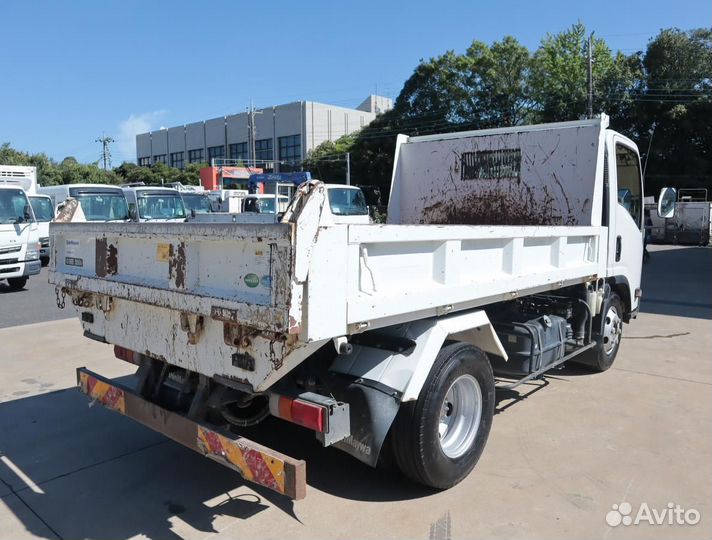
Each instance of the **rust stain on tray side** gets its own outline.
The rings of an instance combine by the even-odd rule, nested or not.
[[[95,243],[95,272],[98,277],[105,277],[107,273],[107,238],[96,238]]]
[[[107,238],[103,237],[95,239],[95,271],[97,276],[102,278],[108,275],[115,275],[118,270],[118,248],[112,244],[108,244]]]
[[[185,273],[186,265],[185,242],[180,242],[177,246],[177,247],[172,244],[170,245],[169,254],[169,278],[174,280],[175,286],[181,289],[185,288]]]
[[[106,262],[106,270],[107,274],[114,275],[118,272],[118,250],[116,246],[112,244],[109,244],[107,253]]]

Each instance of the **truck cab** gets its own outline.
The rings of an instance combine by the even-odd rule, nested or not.
[[[610,129],[605,129],[605,147],[603,179],[603,196],[601,218],[601,225],[607,228],[607,272],[609,285],[618,293],[623,303],[623,313],[619,316],[626,322],[637,315],[642,294],[641,285],[641,278],[643,255],[644,222],[643,181],[639,156],[636,144],[626,137]]]
[[[245,197],[242,204],[242,212],[247,213],[272,214],[284,214],[289,203],[289,198],[282,195],[276,196],[273,194],[250,194]]]
[[[38,195],[30,195],[29,198],[38,226],[40,246],[40,259],[43,267],[48,264],[50,257],[49,232],[49,225],[55,216],[51,198],[46,195]]]
[[[41,270],[39,235],[37,223],[26,193],[21,187],[0,182],[0,279],[6,279],[11,290],[18,290],[24,288],[29,276],[38,274]]]
[[[132,186],[122,188],[128,204],[129,214],[132,221],[145,222],[169,222],[186,221],[187,215],[184,203],[179,190],[157,186]]]
[[[95,222],[123,222],[129,219],[126,199],[121,188],[117,186],[98,184],[69,184],[54,186],[42,186],[37,189],[39,194],[49,196],[52,202],[55,215],[64,205],[68,199],[72,198],[77,200],[81,209],[81,217],[77,217],[76,220]]]
[[[325,184],[327,192],[328,205],[324,207],[330,215],[331,222],[335,224],[367,224],[371,223],[369,211],[364,194],[361,189],[355,186],[336,184]]]
[[[212,202],[207,192],[181,192],[181,196],[187,213],[188,213],[189,217],[193,217],[197,214],[214,213]]]

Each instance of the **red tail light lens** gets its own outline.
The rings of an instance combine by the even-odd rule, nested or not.
[[[126,361],[130,363],[137,364],[137,355],[132,351],[123,347],[114,344],[114,353],[116,358]]]
[[[326,428],[325,416],[326,414],[326,408],[316,404],[296,399],[294,400],[284,396],[280,396],[278,405],[279,417],[294,423],[318,432],[324,432]]]

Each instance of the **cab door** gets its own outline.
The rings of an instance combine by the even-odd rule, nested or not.
[[[608,249],[608,275],[615,278],[616,283],[626,283],[630,297],[621,299],[634,310],[639,306],[639,299],[636,292],[640,291],[643,253],[644,224],[643,217],[643,183],[639,156],[635,144],[628,139],[616,133],[610,133],[607,139],[607,151],[609,182],[608,205],[609,234]]]

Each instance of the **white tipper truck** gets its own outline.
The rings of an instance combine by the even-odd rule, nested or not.
[[[77,384],[91,399],[134,419],[241,473],[245,478],[297,499],[305,495],[305,463],[240,436],[239,431],[272,415],[311,429],[324,446],[333,446],[374,467],[387,456],[409,479],[444,490],[468,476],[484,449],[493,419],[496,389],[516,387],[571,359],[600,372],[609,368],[616,357],[624,325],[638,314],[643,246],[643,186],[637,145],[609,128],[606,116],[590,120],[397,139],[387,224],[339,224],[325,218],[329,198],[321,181],[302,183],[279,223],[75,223],[51,225],[54,251],[49,279],[80,317],[86,337],[113,345],[116,357],[137,365],[135,384],[121,384],[79,367]],[[626,190],[626,205],[619,203],[619,191]]]
[[[37,185],[36,166],[22,166],[0,165],[0,280],[6,280],[11,290],[21,290],[26,284],[29,277],[40,273],[41,268],[40,255],[40,241],[38,225],[27,196],[36,193]]]

